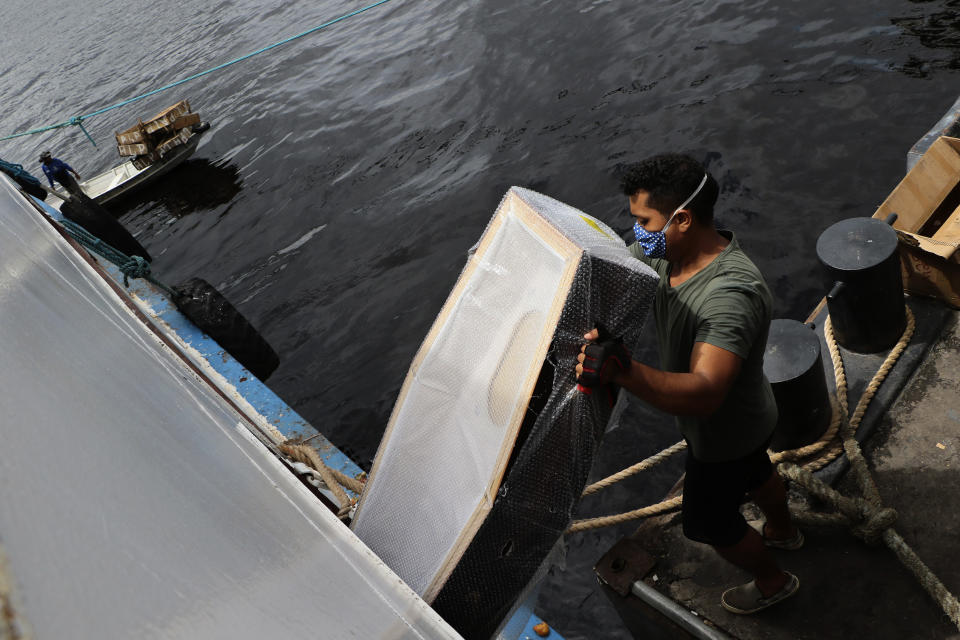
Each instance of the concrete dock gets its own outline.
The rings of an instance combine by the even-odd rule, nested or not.
[[[776,551],[783,567],[799,577],[801,586],[795,597],[752,616],[736,616],[719,606],[722,590],[747,581],[750,577],[723,561],[710,547],[685,540],[680,529],[678,512],[645,520],[634,534],[622,540],[596,565],[604,590],[635,637],[647,639],[689,637],[793,640],[835,638],[864,634],[876,639],[960,639],[958,628],[886,545],[870,546],[844,529],[804,526],[806,545],[798,551]],[[885,506],[895,509],[899,517],[893,527],[953,595],[960,592],[960,313],[930,300],[906,297],[917,320],[916,335],[875,398],[857,434]],[[850,380],[850,413],[882,357],[843,353]],[[845,495],[861,495],[842,458],[817,473]],[[790,488],[793,509],[830,509],[796,487]],[[743,507],[748,520],[759,526],[760,513],[749,503]],[[826,356],[827,378],[833,392],[832,366]]]

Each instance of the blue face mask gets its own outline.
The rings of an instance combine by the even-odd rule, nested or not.
[[[645,230],[637,221],[633,228],[636,240],[641,246],[647,258],[664,258],[666,254],[666,239],[665,232],[678,212],[686,207],[699,193],[707,181],[707,174],[705,174],[699,185],[693,193],[679,206],[674,210],[661,230],[652,232]]]
[[[641,226],[639,222],[635,223],[633,228],[636,240],[641,246],[647,258],[663,258],[666,253],[666,242],[665,231],[670,221],[659,231],[651,232],[647,231]]]

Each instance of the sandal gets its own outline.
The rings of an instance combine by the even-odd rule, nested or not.
[[[796,527],[796,533],[792,537],[784,539],[775,539],[767,537],[766,532],[766,524],[764,524],[761,530],[763,540],[765,547],[787,550],[795,550],[799,549],[803,546],[805,539],[800,529]]]
[[[727,590],[722,594],[721,601],[722,607],[731,613],[740,614],[752,614],[775,604],[793,595],[799,589],[799,579],[789,572],[785,572],[788,577],[787,582],[781,590],[765,599],[754,581]]]

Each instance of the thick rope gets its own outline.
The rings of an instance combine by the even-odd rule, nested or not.
[[[129,288],[129,278],[143,278],[157,286],[174,299],[178,295],[172,288],[157,280],[152,276],[149,263],[140,256],[129,256],[89,232],[80,225],[64,217],[59,221],[70,236],[85,248],[102,257],[117,266],[124,277],[124,286]]]
[[[779,452],[771,456],[771,462],[775,465],[781,461],[805,459],[822,451],[821,455],[803,464],[804,468],[814,470],[821,468],[838,456],[843,450],[840,444],[835,441],[841,422],[841,415],[838,402],[831,397],[833,419],[825,432],[816,442],[800,448]],[[574,521],[566,532],[569,533],[612,526],[629,521],[666,513],[679,508],[682,503],[682,497],[675,497],[645,507],[622,513],[579,520]],[[686,448],[686,441],[682,441],[630,467],[588,486],[583,492],[582,497],[593,494],[641,471],[649,469]]]
[[[668,448],[630,467],[586,487],[582,494],[582,497],[595,493],[639,472],[653,467],[678,452],[686,449],[687,445],[686,441],[681,441]]]
[[[832,324],[828,316],[824,329],[825,338],[832,358],[836,381],[837,397],[831,399],[833,418],[826,431],[816,442],[801,448],[779,452],[770,457],[774,465],[789,460],[800,460],[819,453],[817,457],[803,464],[804,469],[815,470],[821,468],[837,457],[846,448],[834,440],[844,424],[849,429],[852,422],[854,432],[877,390],[909,342],[915,327],[914,317],[910,309],[906,308],[907,323],[903,335],[887,357],[863,393],[852,419],[847,421],[847,383],[841,356],[832,332]],[[649,506],[618,514],[574,521],[567,533],[619,524],[628,521],[670,511],[679,507],[681,503],[676,497]],[[624,470],[591,485],[583,492],[584,496],[594,493],[641,471],[650,468],[683,449],[682,443],[678,443],[661,452]],[[859,449],[851,449],[852,460],[862,461],[862,454],[858,456]]]
[[[921,585],[938,604],[953,623],[960,629],[960,602],[942,583],[933,572],[906,543],[893,528],[897,517],[896,511],[865,499],[844,496],[814,476],[808,471],[788,463],[779,465],[778,471],[786,478],[804,487],[809,493],[837,509],[839,513],[819,513],[804,511],[794,514],[794,518],[798,523],[817,526],[845,526],[850,528],[852,533],[872,545],[885,544],[914,575]]]
[[[359,495],[363,492],[364,482],[327,466],[316,451],[308,445],[287,442],[279,446],[280,451],[296,462],[304,464],[317,472],[323,482],[334,495],[340,506],[338,516],[342,518],[346,517],[354,503],[343,488]]]
[[[854,534],[870,544],[884,543],[911,572],[954,624],[960,630],[960,602],[945,586],[893,528],[898,515],[894,509],[883,507],[880,494],[855,435],[856,431],[875,393],[909,342],[915,328],[915,319],[910,309],[906,308],[907,324],[902,336],[864,391],[852,416],[847,420],[846,380],[841,355],[834,337],[829,316],[824,326],[824,332],[835,370],[837,393],[842,415],[841,435],[844,451],[850,463],[857,483],[864,498],[852,498],[844,496],[815,477],[808,471],[789,464],[781,464],[778,468],[781,474],[802,486],[809,492],[837,509],[840,514],[817,514],[807,511],[795,514],[797,521],[821,525],[848,525]]]
[[[833,333],[831,320],[828,314],[824,327],[824,335],[834,366],[837,394],[842,414],[841,434],[844,450],[853,469],[860,488],[867,500],[876,505],[880,504],[880,496],[865,459],[854,436],[870,402],[912,337],[915,327],[915,319],[909,307],[905,307],[906,317],[906,326],[902,335],[869,383],[861,396],[853,415],[847,421],[847,383],[841,355]]]
[[[894,509],[882,506],[880,494],[855,435],[858,427],[870,403],[884,380],[909,343],[915,329],[915,320],[910,308],[905,307],[906,325],[903,333],[865,389],[852,416],[848,417],[847,382],[841,354],[835,339],[829,315],[824,326],[824,334],[834,367],[836,386],[833,420],[824,435],[815,443],[806,447],[775,454],[772,459],[781,475],[803,487],[811,494],[836,509],[837,513],[799,512],[792,515],[799,524],[819,526],[847,526],[855,536],[874,546],[883,542],[912,573],[955,625],[960,629],[960,603],[894,529],[898,514]],[[846,455],[863,498],[844,496],[813,475],[812,471],[823,466],[842,450]],[[606,526],[667,512],[680,506],[683,500],[681,496],[623,514],[580,520],[573,523],[568,533]],[[653,466],[682,448],[679,444],[590,486],[583,495],[589,495],[639,471]],[[786,460],[798,460],[827,448],[818,458],[801,467]],[[838,433],[841,438],[841,446],[826,447]]]
[[[678,509],[682,503],[682,495],[649,506],[616,515],[591,518],[574,521],[566,532],[571,533],[610,526],[629,521],[658,515]]]
[[[1,137],[1,141],[34,134],[70,126],[79,126],[91,142],[96,146],[93,139],[83,126],[83,121],[92,117],[130,104],[230,66],[323,29],[344,20],[377,7],[386,3],[391,0],[380,0],[372,4],[350,12],[303,32],[224,63],[126,100],[94,111],[85,115],[75,116],[67,121]]]
[[[897,533],[893,528],[888,528],[883,533],[883,541],[897,556],[901,563],[912,572],[924,588],[940,606],[953,623],[960,629],[960,603],[957,599],[936,577],[933,573]]]

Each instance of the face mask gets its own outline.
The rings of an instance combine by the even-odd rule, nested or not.
[[[703,178],[694,192],[680,205],[674,210],[661,230],[653,232],[646,231],[637,221],[634,225],[634,232],[636,240],[641,246],[647,258],[663,258],[666,253],[666,241],[665,232],[678,212],[686,207],[699,193],[707,181],[707,173]]]

